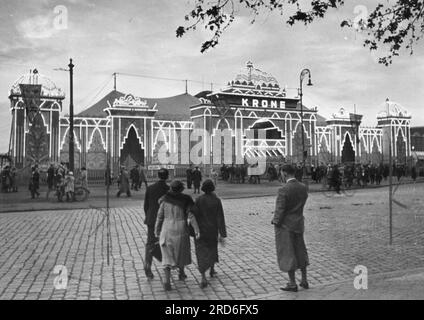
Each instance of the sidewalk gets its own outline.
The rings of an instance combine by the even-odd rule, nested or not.
[[[59,203],[52,192],[48,200],[46,198],[47,186],[41,186],[40,191],[40,197],[36,199],[31,199],[29,192],[26,188],[22,186],[17,193],[0,193],[0,213],[43,210],[83,209],[98,208],[102,208],[106,207],[106,191],[105,186],[90,186],[90,194],[89,199],[83,202],[69,202]],[[223,199],[238,199],[269,196],[276,196],[278,189],[282,184],[278,181],[269,182],[265,180],[260,184],[234,184],[223,181],[218,181],[217,194]],[[116,197],[117,185],[110,186],[110,208],[116,208],[126,206],[141,206],[144,199],[145,189],[144,185],[139,191],[132,191],[132,197],[128,198],[124,194],[119,198]],[[309,187],[309,192],[319,192],[323,191],[323,185],[308,181]],[[372,189],[384,187],[388,186],[388,181],[383,181],[380,186],[372,185],[368,185],[367,188]],[[414,182],[409,178],[405,178],[401,180],[401,184],[409,184]],[[184,192],[197,198],[198,194],[194,195],[192,189],[186,189]],[[417,183],[424,183],[424,177],[417,178]],[[354,190],[364,190],[360,187],[354,186]],[[394,179],[393,183],[397,184],[397,179]]]
[[[354,277],[358,275],[352,273],[352,279],[332,284],[320,285],[306,290],[299,287],[299,291],[296,293],[282,291],[277,293],[262,295],[253,298],[260,300],[424,300],[424,268],[413,269],[372,275],[368,275],[367,289],[355,289],[354,284]]]

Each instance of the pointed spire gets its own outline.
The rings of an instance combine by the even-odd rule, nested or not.
[[[252,81],[251,80],[252,71],[253,67],[253,63],[250,61],[248,61],[246,65],[246,66],[248,69],[248,82]]]

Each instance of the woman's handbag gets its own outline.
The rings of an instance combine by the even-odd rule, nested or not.
[[[162,257],[161,250],[160,246],[159,241],[156,241],[152,246],[150,250],[151,255],[160,262],[162,261]]]

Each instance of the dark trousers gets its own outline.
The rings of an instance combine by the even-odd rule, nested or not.
[[[192,185],[192,181],[191,178],[187,178],[187,188],[190,189],[191,189]]]
[[[152,254],[151,253],[154,246],[158,239],[155,235],[154,230],[154,225],[150,225],[152,226],[147,226],[147,237],[145,253],[145,263],[144,268],[146,269],[150,269],[152,264],[153,258]]]

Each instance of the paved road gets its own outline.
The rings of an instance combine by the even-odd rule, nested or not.
[[[403,271],[414,279],[421,279],[423,273],[417,273],[416,268],[424,268],[424,205],[422,197],[424,184],[402,186],[397,192],[396,197],[408,205],[409,209],[394,207],[394,245],[388,245],[387,189],[358,190],[353,197],[337,196],[330,199],[319,193],[312,193],[305,209],[307,233],[306,237],[311,263],[309,271],[311,290],[295,294],[281,293],[278,288],[288,280],[279,270],[276,263],[273,229],[270,223],[274,206],[275,197],[266,197],[239,199],[228,199],[223,201],[229,233],[226,245],[220,248],[220,262],[217,268],[218,276],[211,280],[211,285],[203,290],[199,288],[200,278],[194,263],[187,269],[187,281],[179,281],[177,275],[173,274],[173,291],[165,292],[162,288],[162,268],[156,262],[153,269],[156,278],[150,282],[144,277],[143,260],[146,231],[138,205],[111,209],[111,231],[112,245],[110,266],[106,262],[106,227],[103,213],[93,209],[4,213],[0,217],[0,299],[253,299],[358,298],[359,293],[353,289],[354,269],[357,265],[367,266],[370,279],[366,298],[385,292],[390,299],[390,290],[394,290],[398,297],[424,298],[422,287],[411,284],[410,278],[393,280],[388,284],[383,275],[388,272]],[[54,288],[54,268],[58,265],[66,266],[69,279],[66,290]]]
[[[47,186],[42,186],[41,191],[41,196],[36,199],[31,199],[28,190],[21,188],[18,193],[0,193],[0,213],[22,211],[47,210],[82,209],[101,208],[106,206],[106,191],[104,186],[93,186],[90,188],[91,192],[89,199],[83,202],[69,202],[59,203],[54,197],[53,193],[51,193],[50,199],[46,199]],[[235,184],[219,181],[217,190],[217,194],[224,199],[232,199],[256,197],[269,196],[276,196],[278,188],[282,185],[277,181],[272,182],[264,181],[260,185],[252,184]],[[114,208],[120,208],[124,206],[140,206],[144,198],[145,187],[142,187],[138,192],[132,191],[132,197],[128,198],[124,194],[119,198],[116,197],[117,187],[113,185],[110,189],[110,206]],[[311,192],[321,192],[323,188],[322,184],[310,183],[309,186]],[[411,178],[403,178],[400,183],[411,183]],[[423,183],[424,178],[420,177],[417,181]],[[369,184],[369,188],[376,188],[377,186]],[[382,187],[387,186],[387,181],[382,183]],[[193,190],[185,190],[190,194]]]

